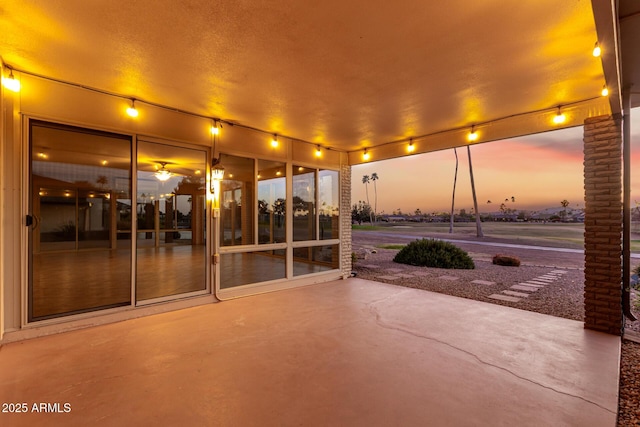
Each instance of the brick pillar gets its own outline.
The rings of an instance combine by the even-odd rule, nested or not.
[[[351,257],[352,251],[351,209],[351,167],[348,165],[342,165],[340,173],[341,184],[340,207],[341,235],[340,233],[342,257],[342,263],[341,267],[343,277],[349,277],[352,269],[352,261]]]
[[[623,328],[622,299],[622,249],[621,244],[622,222],[622,178],[621,149],[622,139],[621,120],[608,115],[585,119],[584,130],[584,172],[585,194],[585,228],[584,237],[585,259],[585,289],[584,293],[585,315],[585,328],[601,331],[616,335],[621,335]]]

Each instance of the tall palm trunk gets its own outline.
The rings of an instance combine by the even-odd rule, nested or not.
[[[458,158],[456,149],[454,146],[454,152],[456,160],[455,169],[453,188],[452,201],[450,219],[450,224],[449,233],[451,234],[453,233],[454,215],[454,208],[455,194],[457,178],[458,168]]]
[[[371,176],[371,181],[373,182],[374,188],[374,208],[373,213],[374,217],[374,221],[377,222],[377,186],[376,182],[379,178],[377,173],[375,171]]]
[[[368,192],[368,181],[365,185],[367,201],[367,205],[370,207],[370,204]],[[369,210],[370,224],[373,225],[373,223],[372,210],[370,209]]]
[[[377,221],[377,191],[376,180],[373,180],[374,188],[374,210],[373,212],[374,216],[374,220]]]
[[[470,177],[472,192],[473,197],[476,220],[477,233],[477,237],[484,237],[483,235],[479,212],[478,207],[476,194],[474,180],[472,165],[470,150],[470,146],[467,145],[468,156]]]
[[[369,175],[364,175],[362,181],[365,186],[367,202],[367,204],[369,207],[369,212],[370,222],[372,226],[373,224],[373,219],[371,209],[370,201],[368,193],[368,185],[370,181],[370,179]]]

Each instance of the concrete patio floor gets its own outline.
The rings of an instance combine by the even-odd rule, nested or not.
[[[583,323],[486,303],[353,278],[339,281],[223,302],[8,344],[0,347],[0,402],[5,403],[27,403],[29,414],[0,414],[0,426],[144,425],[281,426],[297,425],[314,426],[499,426],[616,426],[620,338],[583,329]],[[60,411],[71,409],[68,413],[32,413],[34,403],[60,403]]]

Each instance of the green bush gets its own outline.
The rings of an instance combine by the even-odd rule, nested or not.
[[[452,269],[474,269],[475,267],[473,260],[465,251],[450,243],[433,239],[420,239],[412,242],[399,251],[393,260],[394,262],[418,266]]]
[[[634,268],[631,270],[632,276],[630,282],[631,287],[637,290],[640,290],[640,265],[639,265]],[[639,298],[636,302],[638,305],[637,309],[640,309],[640,300]]]

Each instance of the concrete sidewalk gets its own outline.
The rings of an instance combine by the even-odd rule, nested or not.
[[[0,413],[0,426],[146,425],[287,426],[391,426],[489,426],[616,426],[620,338],[583,329],[582,323],[486,303],[358,279],[351,279],[198,307],[4,345],[0,350],[0,402],[27,404],[27,414]],[[59,408],[61,413],[35,413],[33,408],[42,402],[51,410]]]

